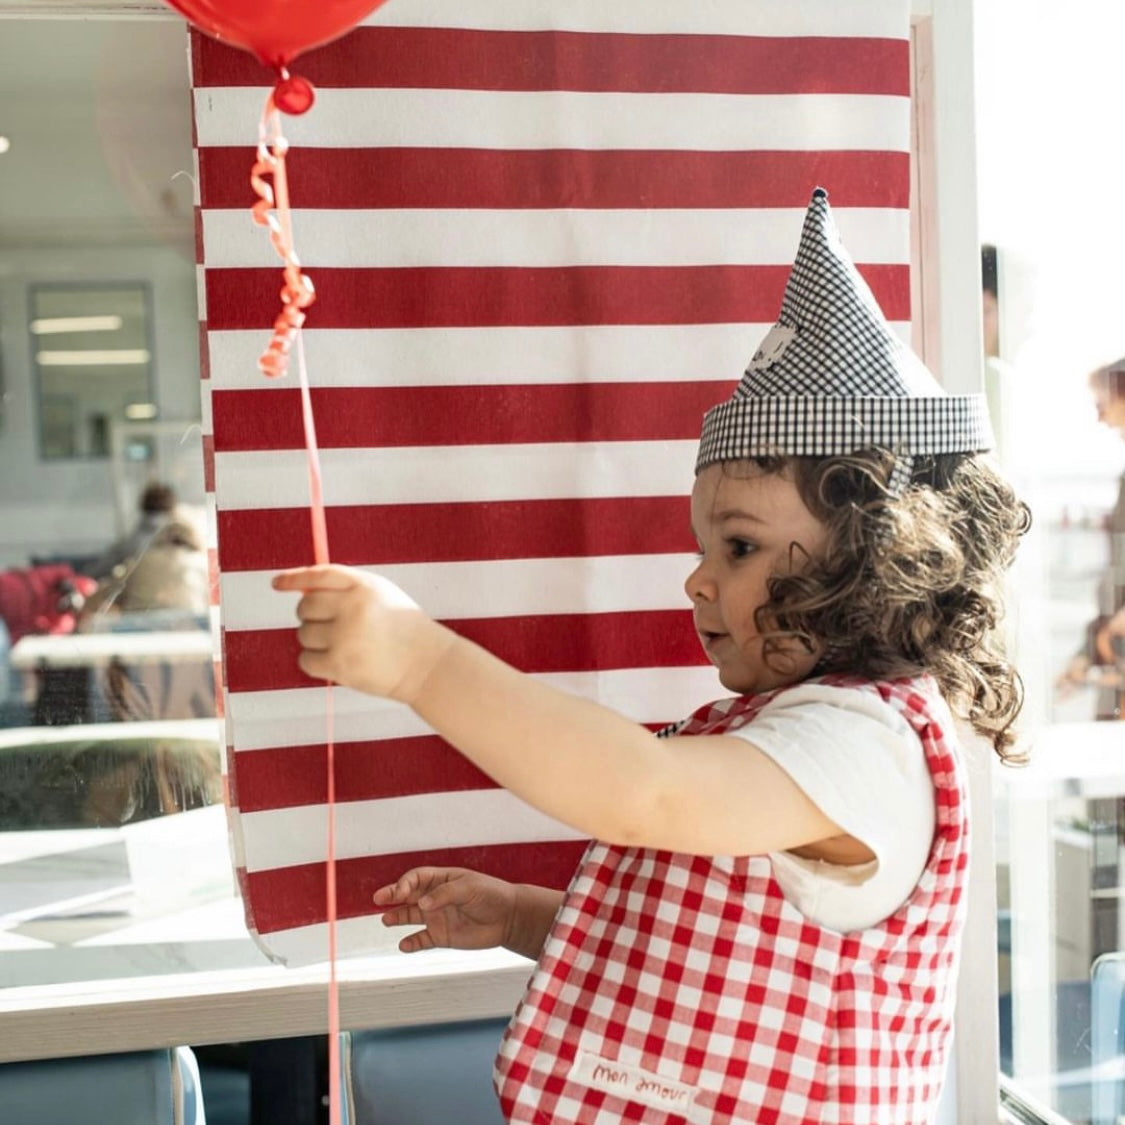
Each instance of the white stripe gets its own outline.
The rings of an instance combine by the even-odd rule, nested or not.
[[[193,199],[193,204],[196,208],[201,206],[201,182],[199,162],[199,151],[197,147],[193,147],[192,152],[192,175],[191,175]],[[175,179],[177,175],[183,173],[175,173],[172,178]]]
[[[396,583],[437,619],[480,618],[686,609],[688,605],[682,586],[693,563],[690,553],[605,557],[496,560],[367,567]],[[271,572],[225,572],[221,579],[223,624],[228,631],[295,627],[296,595],[275,593],[270,586]]]
[[[728,0],[634,0],[607,4],[606,0],[568,0],[564,5],[555,0],[462,0],[454,5],[447,0],[422,0],[409,4],[387,3],[360,21],[367,25],[474,28],[501,30],[551,30],[645,34],[690,34],[778,36],[812,35],[830,37],[905,37],[909,31],[909,0],[802,0],[755,0],[751,17],[744,2]]]
[[[545,674],[532,678],[561,690],[591,699],[638,722],[653,723],[685,717],[704,703],[729,695],[719,683],[715,669],[708,664],[683,668],[651,668]],[[273,691],[230,693],[227,698],[227,734],[230,742],[238,752],[279,747],[319,744],[325,741],[326,689],[312,688]],[[434,732],[406,706],[336,687],[332,693],[334,733],[337,743],[422,736]]]
[[[284,132],[291,145],[310,148],[403,146],[517,149],[600,149],[726,151],[909,150],[909,98],[883,95],[734,95],[609,93],[325,88],[318,91],[316,110],[305,116],[284,118]],[[263,103],[263,90],[243,86],[195,89],[199,147],[254,144]]]
[[[425,794],[369,801],[349,802],[336,805],[336,855],[339,860],[382,854],[394,854],[454,847],[582,839],[584,835],[542,814],[503,788]],[[324,804],[241,814],[245,868],[252,872],[324,861],[328,813]]]
[[[304,268],[501,267],[764,265],[790,267],[797,249],[805,213],[802,209],[526,210],[294,210],[294,234]],[[846,208],[832,212],[843,241],[857,263],[909,263],[909,211],[900,209]],[[208,268],[277,266],[279,260],[265,229],[254,223],[248,209],[204,211],[203,222]]]
[[[462,981],[497,970],[506,970],[502,986],[511,990],[510,1005],[514,1009],[525,986],[530,962],[503,949],[465,951],[438,949],[404,958],[397,948],[398,941],[420,927],[414,926],[385,927],[377,916],[366,916],[339,919],[336,928],[336,952],[340,959],[362,956],[366,959],[357,964],[344,963],[338,966],[339,980],[361,979],[370,983],[373,976],[409,980],[428,977],[446,978],[447,974],[454,974]],[[322,923],[263,935],[254,934],[257,944],[274,960],[294,968],[326,961],[328,957],[328,926]],[[444,1004],[449,998],[447,990],[439,989]],[[328,979],[326,966],[322,971],[323,981],[311,981],[322,984]],[[497,982],[491,981],[490,994],[494,997]]]
[[[304,335],[310,382],[315,387],[394,386],[465,386],[523,384],[707,381],[729,379],[731,391],[770,324],[735,324],[559,327],[305,330]],[[296,378],[268,379],[257,369],[257,359],[270,339],[268,329],[211,332],[209,337],[213,389],[291,390]],[[910,324],[898,321],[892,325],[906,344],[910,342]]]
[[[698,442],[693,440],[661,442],[565,443],[502,446],[410,447],[386,449],[330,449],[320,451],[326,505],[409,504],[571,498],[684,495],[690,490]],[[304,450],[222,453],[215,455],[216,496],[221,510],[297,507],[309,504],[307,462]]]
[[[195,271],[195,279],[197,314],[200,323],[205,323],[207,319],[207,298],[205,278],[205,268],[203,264],[197,264]]]
[[[379,919],[369,915],[354,918],[338,919],[336,926],[336,955],[342,958],[380,954],[388,958],[402,955],[397,952],[397,943],[415,927],[385,927]],[[325,923],[262,935],[254,933],[257,943],[271,958],[291,967],[320,963],[328,960],[328,928]],[[413,976],[417,966],[411,964],[409,975]]]
[[[209,549],[213,550],[217,548],[217,509],[213,492],[208,492],[204,499],[204,508],[207,533],[207,544]],[[204,391],[203,398],[209,402],[210,396]],[[210,433],[210,427],[202,428],[205,434]]]

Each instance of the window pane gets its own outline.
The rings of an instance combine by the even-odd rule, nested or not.
[[[247,936],[233,886],[222,797],[220,725],[216,718],[201,440],[190,108],[184,22],[170,20],[5,20],[0,38],[0,128],[8,142],[0,156],[0,341],[5,397],[0,448],[0,987],[264,963]]]
[[[1028,694],[1025,722],[1032,761],[1027,770],[996,769],[1001,1054],[1003,1070],[1035,1100],[1072,1122],[1117,1122],[1125,1110],[1125,973],[1125,896],[1120,847],[1125,835],[1125,727],[1119,726],[1124,668],[1121,644],[1105,628],[1125,596],[1125,508],[1121,483],[1125,457],[1125,387],[1093,373],[1125,355],[1125,284],[1117,264],[1125,247],[1125,234],[1117,220],[1107,221],[1125,162],[1121,147],[1108,142],[1106,107],[1116,102],[1116,47],[1125,31],[1125,9],[1105,0],[1036,7],[1034,15],[1018,0],[977,0],[978,138],[987,384],[1008,468],[1034,511],[1035,525],[1013,579],[1013,626]]]

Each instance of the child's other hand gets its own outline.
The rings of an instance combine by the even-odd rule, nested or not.
[[[383,577],[348,567],[325,565],[283,571],[272,580],[273,589],[302,593],[297,606],[298,636],[302,649],[298,664],[307,675],[373,694],[411,703],[436,663],[455,640],[454,634],[429,618],[401,589]]]
[[[466,869],[423,867],[407,871],[396,883],[379,889],[374,896],[375,905],[388,907],[383,916],[384,926],[423,925],[424,929],[408,936],[399,943],[400,950],[407,953],[438,947],[461,949],[486,949],[506,944],[516,908],[517,890],[513,884]]]

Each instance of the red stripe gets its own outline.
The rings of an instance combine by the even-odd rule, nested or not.
[[[352,448],[693,439],[698,436],[704,412],[729,394],[729,379],[721,382],[510,385],[321,388],[311,392],[320,448]],[[285,388],[266,394],[254,389],[217,391],[212,394],[215,452],[304,449],[300,388]]]
[[[328,507],[325,511],[333,558],[347,566],[526,558],[558,558],[680,553],[694,550],[689,530],[689,502],[686,496],[640,497]],[[223,572],[254,571],[312,564],[308,508],[218,511],[219,563]]]
[[[364,26],[331,44],[303,55],[295,69],[321,88],[433,88],[502,91],[568,90],[594,92],[752,94],[866,94],[909,96],[909,44],[905,38],[758,37],[729,35],[596,33],[556,31],[520,31]],[[194,77],[196,86],[269,86],[271,76],[248,54],[206,38],[200,42]]]
[[[202,207],[198,205],[193,207],[193,231],[195,259],[196,266],[204,265],[204,247],[202,213]]]
[[[471,846],[337,860],[338,916],[346,919],[376,913],[371,899],[378,888],[390,884],[410,868],[423,865],[463,867],[518,883],[527,882],[563,890],[567,886],[587,845],[579,841]],[[265,871],[239,873],[253,928],[264,934],[321,923],[326,919],[326,865],[320,862]]]
[[[907,208],[909,204],[909,153],[876,151],[743,151],[721,152],[626,150],[522,150],[394,147],[382,148],[295,148],[286,156],[292,206],[336,210],[388,208],[513,209],[805,208],[813,185],[825,186],[835,207]],[[248,171],[252,155],[245,147],[216,147],[199,150],[202,201],[205,209],[249,207]]]
[[[684,267],[640,266],[511,267],[317,268],[310,270],[319,297],[309,311],[308,327],[320,329],[741,323],[774,321],[791,267],[718,265]],[[281,270],[264,268],[233,268],[207,270],[206,297],[211,331],[270,328],[277,316]],[[887,317],[894,322],[910,319],[909,267],[905,264],[859,266]]]
[[[618,612],[595,614],[567,614],[455,620],[447,623],[451,629],[519,669],[532,673],[599,671],[612,669],[691,666],[706,663],[693,626],[689,609],[677,610]],[[226,631],[224,659],[227,685],[231,693],[299,688],[319,684],[299,671],[297,661],[300,650],[295,629]]]
[[[211,376],[210,363],[210,339],[207,321],[200,319],[198,326],[199,348],[199,358],[201,379],[209,380]]]
[[[189,38],[189,79],[194,93],[194,88],[199,85],[201,75],[205,67],[203,59],[203,44],[208,38],[189,22],[188,26]],[[193,149],[198,150],[198,124],[193,104],[191,118],[191,142]]]
[[[441,738],[433,735],[372,741],[336,743],[334,750],[336,797],[340,803],[376,800],[436,792],[468,791],[497,788],[496,784]],[[241,812],[255,812],[325,803],[327,799],[327,753],[323,744],[232,752],[230,756],[233,791],[246,797],[237,803]],[[644,723],[653,732],[665,726],[665,722]]]
[[[424,793],[475,790],[495,788],[495,783],[435,734],[428,736],[335,744],[334,754],[336,798],[340,803],[415,795]],[[240,751],[234,754],[232,772],[236,775],[238,791],[245,795],[239,806],[243,813],[327,802],[326,749],[324,745],[304,745],[267,750]]]
[[[205,493],[212,496],[215,491],[215,481],[214,440],[212,434],[203,434],[202,439],[202,449],[204,484]]]

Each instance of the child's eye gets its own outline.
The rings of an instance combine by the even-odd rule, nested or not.
[[[734,537],[727,540],[727,545],[732,557],[738,559],[746,557],[753,553],[756,549],[756,545],[751,542],[740,538]]]

